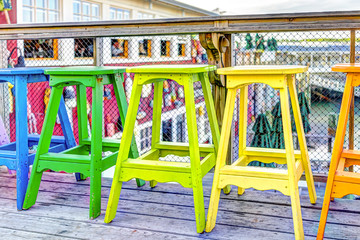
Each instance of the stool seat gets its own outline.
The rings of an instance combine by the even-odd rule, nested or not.
[[[277,74],[291,74],[302,73],[306,71],[307,71],[308,67],[304,66],[290,65],[245,65],[243,66],[238,66],[223,68],[217,69],[217,73],[219,74],[228,75],[245,75],[249,74],[254,75],[262,75],[264,74],[268,75]]]
[[[44,75],[44,70],[49,68],[27,68],[16,68],[0,69],[0,82],[8,82],[14,85],[15,91],[16,141],[0,146],[0,165],[5,165],[11,170],[16,170],[17,188],[17,209],[22,210],[25,195],[28,182],[28,178],[29,166],[32,165],[35,157],[35,153],[29,153],[29,147],[39,144],[39,135],[35,134],[28,134],[28,102],[27,95],[29,83],[48,82],[49,80],[48,76]],[[49,143],[49,152],[59,152],[76,145],[75,139],[70,124],[63,99],[61,97],[59,105],[59,111],[55,112],[59,116],[62,129],[64,136],[56,136],[52,137]],[[80,174],[77,174],[77,179],[80,180]]]
[[[334,144],[333,148],[325,193],[318,231],[317,235],[317,239],[323,239],[330,203],[335,198],[341,198],[349,194],[355,194],[360,195],[360,174],[356,172],[351,172],[347,169],[355,165],[360,165],[360,150],[352,150],[344,149],[344,144],[351,104],[354,99],[354,87],[360,86],[360,64],[343,63],[341,64],[337,64],[332,67],[332,71],[347,73],[339,116]],[[352,129],[354,129],[354,125],[352,125]]]
[[[168,73],[172,74],[179,73],[199,73],[216,70],[216,67],[211,65],[206,65],[192,64],[182,65],[184,64],[177,65],[173,64],[175,65],[146,65],[128,68],[127,68],[126,72],[131,73]]]
[[[35,203],[39,188],[43,171],[50,169],[54,171],[65,171],[69,173],[77,172],[81,173],[86,177],[90,177],[90,201],[89,217],[93,219],[100,215],[101,211],[101,173],[115,164],[120,144],[120,140],[110,139],[105,139],[102,137],[103,121],[103,94],[105,85],[113,85],[119,111],[118,113],[123,123],[127,112],[127,104],[125,94],[123,87],[123,74],[126,68],[120,67],[65,67],[63,68],[54,68],[45,70],[45,73],[50,75],[50,81],[49,83],[52,88],[49,104],[44,123],[44,127],[41,135],[38,150],[36,154],[23,208],[28,209]],[[64,87],[75,85],[77,94],[77,106],[79,145],[58,153],[49,153],[49,141],[54,127],[59,100],[62,95]],[[92,107],[91,136],[88,132],[89,124],[87,112],[87,87],[92,88]],[[138,158],[138,152],[135,140],[127,153],[131,157]],[[137,180],[138,186],[144,185],[144,181]],[[103,154],[103,152],[111,152],[108,154]]]
[[[337,64],[332,67],[332,71],[338,72],[351,73],[351,72],[355,73],[360,72],[360,64],[358,63],[340,63],[342,64]]]
[[[215,70],[215,66],[203,65],[147,65],[136,67],[128,68],[126,72],[135,74],[129,107],[129,111],[126,120],[118,157],[107,209],[105,217],[105,222],[110,222],[115,218],[121,190],[122,183],[136,177],[150,181],[150,186],[155,187],[158,182],[176,182],[185,187],[193,189],[195,215],[198,233],[203,232],[205,227],[205,212],[202,181],[202,177],[213,168],[218,150],[219,132],[211,90],[208,72]],[[184,87],[185,106],[187,125],[189,143],[169,142],[161,141],[160,137],[162,104],[163,96],[163,81],[170,79],[176,82]],[[151,150],[137,158],[129,157],[125,154],[129,149],[134,128],[143,85],[152,83],[154,88]],[[202,87],[212,135],[213,144],[199,144],[196,116],[194,90],[194,82],[200,81]],[[190,157],[190,162],[171,162],[159,159],[169,155],[173,155],[183,157]]]
[[[100,67],[90,66],[82,66],[78,67],[72,67],[54,68],[45,70],[45,74],[54,75],[70,75],[75,76],[79,75],[84,76],[90,76],[106,74],[112,74],[121,73],[125,72],[126,67],[118,67],[104,66]]]
[[[297,95],[295,87],[295,74],[305,72],[308,68],[305,66],[295,66],[289,65],[283,66],[261,65],[256,66],[240,66],[218,69],[217,73],[227,75],[226,84],[228,91],[226,102],[219,146],[207,219],[206,231],[209,232],[215,227],[216,218],[219,204],[221,189],[228,185],[233,185],[238,186],[238,194],[242,195],[247,188],[254,188],[258,190],[268,190],[275,189],[291,197],[294,226],[295,239],[304,239],[304,235],[301,214],[298,186],[298,182],[304,172],[306,177],[309,193],[311,203],[315,204],[316,200],[316,194],[308,154]],[[248,95],[248,85],[260,82],[280,91],[280,101],[285,149],[260,148],[256,147],[247,147]],[[239,158],[230,165],[226,165],[226,158],[228,150],[232,120],[238,88],[240,90],[239,123]],[[298,133],[300,151],[294,150],[292,137],[289,97],[289,92],[291,101],[297,133]],[[252,161],[258,161],[262,163],[269,163],[286,164],[288,169],[269,168],[248,166]]]

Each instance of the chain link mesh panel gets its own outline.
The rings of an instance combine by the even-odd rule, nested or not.
[[[309,66],[309,72],[296,75],[298,92],[304,95],[311,111],[305,118],[309,125],[306,129],[306,138],[309,150],[309,155],[314,173],[327,173],[335,134],[337,121],[345,80],[345,74],[331,72],[331,66],[337,63],[350,61],[350,31],[328,31],[326,32],[285,32],[238,34],[233,35],[234,43],[233,58],[235,65],[284,64]],[[24,57],[26,67],[83,66],[97,64],[107,66],[135,66],[149,64],[207,64],[206,52],[201,46],[198,35],[173,35],[171,36],[153,36],[123,37],[44,39],[13,40],[1,41],[1,67],[17,67],[20,55]],[[161,120],[161,141],[188,142],[183,88],[173,80],[169,79],[164,82],[162,115]],[[260,114],[264,113],[272,127],[275,118],[271,113],[279,100],[279,92],[261,83],[249,85],[247,146],[250,146],[256,133],[253,129],[253,125]],[[153,85],[149,84],[143,87],[135,131],[135,136],[140,155],[151,149],[152,123]],[[48,83],[38,83],[28,85],[28,100],[31,107],[28,114],[29,130],[40,134],[45,111],[45,104],[49,96]],[[112,86],[104,86],[103,137],[121,138],[123,125],[120,119],[116,101]],[[201,84],[198,82],[194,84],[198,127],[199,143],[212,142],[210,129]],[[1,114],[7,133],[13,142],[15,139],[15,117],[12,107],[14,97],[7,84],[1,84]],[[76,87],[66,87],[63,94],[72,126],[77,140]],[[238,120],[239,116],[237,99],[232,129],[233,159],[237,159],[238,145]],[[124,74],[124,85],[127,99],[129,101],[134,74]],[[87,89],[88,122],[91,129],[91,89]],[[360,109],[358,98],[360,94],[356,89],[355,96],[355,111],[356,117]],[[355,117],[355,148],[360,144],[357,136],[359,121]],[[175,161],[188,161],[188,159],[170,155],[166,160]],[[55,134],[62,135],[60,124],[56,124]],[[356,61],[359,62],[359,49],[356,47]],[[294,144],[297,149],[296,132],[294,135]]]

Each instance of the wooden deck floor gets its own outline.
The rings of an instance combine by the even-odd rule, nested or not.
[[[216,227],[211,233],[197,234],[194,219],[192,193],[190,189],[185,189],[175,183],[160,184],[153,190],[147,185],[137,189],[134,181],[125,183],[121,195],[117,216],[111,224],[103,224],[104,214],[111,183],[110,179],[103,179],[102,215],[94,220],[88,220],[89,181],[76,182],[71,174],[45,173],[36,205],[28,211],[17,211],[15,197],[15,176],[9,175],[5,170],[0,168],[0,239],[137,239],[294,239],[290,202],[288,197],[276,192],[247,191],[242,197],[237,196],[235,190],[228,196],[222,194]],[[332,203],[327,226],[326,235],[327,239],[357,239],[360,235],[360,201],[340,199]],[[306,194],[306,189],[302,189],[303,195],[301,199],[302,210],[306,239],[313,239],[316,235],[322,202],[321,197],[316,205],[311,205]],[[209,199],[212,175],[208,174],[204,179],[204,192],[207,207]]]

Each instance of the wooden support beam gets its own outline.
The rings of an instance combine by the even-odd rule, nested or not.
[[[354,93],[352,93],[352,98],[350,107],[349,120],[349,149],[354,149],[354,114],[355,108],[354,103],[355,99],[354,97]],[[356,34],[354,29],[352,29],[350,33],[350,63],[355,63],[355,50]],[[353,167],[352,165],[349,169],[350,172],[353,172]],[[352,91],[354,92],[354,88]]]
[[[11,39],[30,39],[53,38],[94,37],[119,36],[167,35],[172,34],[187,34],[216,32],[226,34],[238,32],[255,32],[288,31],[347,30],[359,28],[360,20],[360,11],[335,11],[333,12],[301,13],[271,14],[251,15],[223,16],[197,17],[185,18],[158,19],[113,21],[75,22],[66,22],[34,24],[14,24],[12,25],[4,24],[0,26],[0,39],[4,40]],[[225,27],[223,23],[228,23]]]

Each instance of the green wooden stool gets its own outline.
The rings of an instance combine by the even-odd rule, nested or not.
[[[202,177],[207,174],[210,169],[214,167],[217,149],[220,135],[211,92],[210,83],[208,77],[208,71],[214,71],[216,66],[200,65],[153,65],[130,68],[126,70],[129,73],[135,73],[135,77],[129,105],[129,112],[126,118],[124,130],[121,143],[107,209],[105,218],[105,222],[111,222],[114,218],[116,214],[122,183],[134,178],[140,178],[146,180],[150,180],[151,187],[155,187],[156,181],[161,182],[175,182],[179,183],[184,187],[193,189],[195,214],[198,233],[203,232],[205,225],[205,213],[202,181]],[[189,144],[174,142],[164,142],[160,141],[161,116],[162,108],[163,80],[172,79],[184,87],[186,115],[187,121]],[[139,104],[143,85],[154,83],[153,116],[151,150],[147,153],[137,158],[129,158],[127,153],[130,148]],[[198,139],[195,104],[193,83],[197,81],[201,82],[210,123],[213,139],[213,145],[207,144],[199,144]],[[160,157],[164,157],[170,154],[180,156],[190,156],[190,163],[180,162],[158,161]]]
[[[69,173],[78,172],[90,177],[90,207],[89,216],[93,219],[100,215],[101,211],[101,173],[105,170],[115,165],[120,143],[120,141],[106,138],[102,139],[103,119],[103,99],[104,85],[113,85],[121,119],[124,123],[127,110],[127,104],[123,86],[123,74],[126,68],[110,67],[67,67],[63,68],[47,69],[44,74],[50,74],[50,81],[49,83],[52,88],[50,99],[43,126],[40,138],[39,145],[35,158],[27,191],[23,208],[27,209],[34,205],[37,197],[43,171],[50,169],[56,171],[65,171]],[[77,95],[78,128],[79,138],[79,145],[59,153],[49,153],[49,147],[64,86],[76,85]],[[91,138],[88,134],[87,101],[86,96],[86,87],[92,87],[92,117]],[[133,158],[138,158],[138,152],[136,144],[130,133],[130,143],[126,154]],[[143,180],[138,180],[137,184],[139,186],[144,184]],[[103,152],[112,152],[103,158]]]

